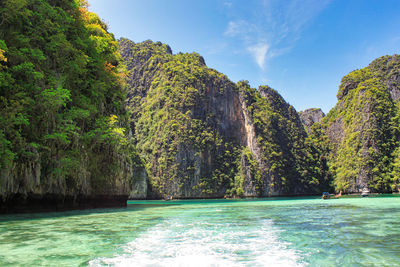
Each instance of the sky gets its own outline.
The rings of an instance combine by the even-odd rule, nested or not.
[[[292,105],[299,111],[309,108],[320,107],[326,113],[337,103],[336,95],[342,77],[351,71],[365,67],[374,59],[384,55],[400,54],[400,0],[89,0],[90,10],[96,13],[106,22],[116,38],[124,37],[136,42],[148,40],[159,41],[170,45],[174,53],[183,52],[197,52],[203,56],[207,66],[225,74],[233,81],[248,80],[251,86],[257,88],[261,85],[268,85],[275,89]]]

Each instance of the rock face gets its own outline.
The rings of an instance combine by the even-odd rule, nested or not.
[[[20,2],[10,2],[1,9],[3,14],[14,14],[0,25],[0,207],[0,212],[8,212],[54,210],[73,208],[115,206],[124,206],[132,188],[132,180],[135,176],[136,168],[135,164],[136,156],[127,129],[129,128],[127,112],[124,107],[124,89],[119,74],[117,44],[112,34],[108,33],[106,25],[95,14],[88,12],[82,0],[82,7],[73,1],[61,1],[33,0]],[[26,14],[30,14],[29,20],[25,20]]]
[[[331,164],[331,170],[334,175],[334,182],[336,189],[346,192],[359,192],[366,188],[376,192],[389,192],[398,188],[398,181],[396,167],[399,135],[398,126],[399,112],[398,108],[399,92],[400,55],[382,57],[372,62],[368,67],[354,71],[343,78],[338,93],[338,103],[322,121],[326,136],[330,142],[331,150],[329,157]]]
[[[383,82],[390,94],[392,100],[399,103],[400,97],[400,55],[394,55],[392,56],[385,56],[373,61],[368,67],[373,71],[375,76]]]
[[[395,191],[398,186],[400,173],[400,149],[398,149],[399,131],[396,126],[399,115],[397,104],[400,98],[400,86],[399,56],[388,56],[377,59],[366,68],[355,71],[344,77],[337,94],[338,104],[326,115],[319,109],[309,109],[298,113],[274,90],[265,85],[257,89],[251,88],[246,82],[232,83],[223,75],[207,67],[202,57],[197,54],[173,54],[169,46],[149,41],[137,44],[123,38],[120,42],[121,53],[130,71],[128,104],[132,112],[131,124],[140,154],[145,163],[149,186],[148,197],[158,198],[168,195],[178,198],[238,196],[260,196],[308,194],[331,190],[350,192],[358,192],[366,188],[379,192]],[[334,189],[330,188],[333,179]]]
[[[20,16],[14,16],[0,25],[0,82],[0,212],[126,205],[126,198],[144,199],[169,197],[182,198],[252,197],[312,194],[329,190],[332,180],[336,191],[357,192],[367,188],[376,192],[390,192],[399,188],[400,180],[400,55],[380,57],[364,69],[354,71],[343,78],[337,95],[338,103],[325,117],[320,109],[311,109],[299,113],[281,97],[277,91],[267,86],[252,89],[246,80],[234,84],[224,75],[206,66],[204,59],[199,54],[173,54],[169,46],[158,42],[146,41],[138,44],[126,39],[119,40],[119,51],[126,67],[127,97],[121,79],[120,59],[116,42],[98,17],[67,1],[52,5],[45,1],[23,2],[15,12],[32,13],[32,23],[25,24],[14,21]],[[51,19],[55,27],[44,35],[53,37],[50,45],[31,30],[32,25],[40,25]],[[51,10],[42,14],[28,11],[39,6],[38,10]],[[67,53],[53,53],[60,47],[68,47]],[[24,40],[34,40],[30,48]],[[59,14],[47,19],[48,14]]]
[[[317,122],[320,123],[323,117],[325,117],[325,115],[320,108],[312,108],[310,109],[309,109],[302,111],[299,112],[299,116],[303,125],[308,133],[310,133],[312,125]]]
[[[141,157],[145,163],[149,186],[148,197],[155,198],[170,196],[177,198],[194,198],[236,196],[263,196],[312,193],[307,186],[307,180],[301,171],[302,159],[306,158],[301,151],[305,146],[306,133],[294,108],[285,102],[276,91],[268,87],[260,87],[258,91],[250,88],[246,82],[234,84],[224,75],[206,66],[203,58],[195,53],[173,55],[168,45],[148,41],[138,44],[126,39],[120,39],[120,52],[130,73],[127,80],[129,85],[127,102],[132,112],[131,125],[137,141],[137,147]]]
[[[165,197],[170,195],[177,198],[223,197],[230,186],[230,175],[234,170],[237,151],[245,139],[245,130],[242,123],[243,115],[240,108],[241,104],[236,86],[223,75],[211,69],[207,68],[202,57],[196,54],[184,54],[172,55],[170,48],[164,44],[148,41],[136,44],[126,39],[120,39],[120,50],[130,73],[128,80],[129,87],[128,96],[128,104],[132,112],[132,129],[137,139],[137,146],[141,156],[146,163],[146,168],[149,184],[148,197],[153,198]]]
[[[271,196],[305,194],[311,194],[317,192],[314,188],[310,187],[310,179],[315,179],[319,182],[320,177],[316,176],[309,168],[313,163],[307,152],[310,147],[306,143],[307,136],[296,110],[290,105],[274,90],[267,86],[262,86],[257,90],[250,88],[248,84],[243,81],[238,84],[243,101],[243,111],[245,114],[246,129],[248,129],[247,147],[242,155],[241,166],[244,189],[243,195],[248,196],[248,192],[256,191],[258,196]],[[250,191],[246,189],[251,187]]]

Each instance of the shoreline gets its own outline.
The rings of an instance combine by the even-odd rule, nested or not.
[[[259,196],[237,197],[217,197],[213,196],[209,197],[179,197],[175,198],[174,196],[171,200],[200,200],[205,199],[203,200],[218,199],[236,200],[245,199],[261,199],[266,198],[264,199],[275,198],[283,198],[310,197],[321,197],[322,193],[320,194],[291,194],[271,196]],[[126,201],[138,201],[155,200],[159,200],[170,201],[170,200],[162,198],[148,197],[150,198],[130,198]],[[384,192],[382,193],[369,193],[369,196],[390,195],[399,195],[400,197],[400,192]],[[352,193],[343,193],[341,197],[362,197],[360,192],[354,192]]]
[[[130,201],[162,201],[166,203],[178,200],[215,200],[219,201],[226,200],[239,200],[276,199],[284,199],[308,197],[313,197],[319,200],[320,194],[303,194],[301,195],[284,195],[276,196],[254,197],[230,198],[218,197],[178,198],[174,198],[171,200],[166,200],[162,198],[143,198],[131,199],[126,196],[116,196],[100,195],[88,197],[79,196],[75,198],[71,197],[67,197],[61,198],[55,195],[47,195],[41,198],[37,196],[32,196],[25,198],[19,195],[11,197],[9,200],[0,202],[0,215],[15,214],[37,213],[58,212],[106,208],[120,208],[127,207]],[[400,197],[400,193],[396,192],[391,193],[370,193],[368,197],[385,197],[396,196]],[[344,194],[340,197],[331,199],[350,198],[362,198],[361,193],[350,193],[348,194]]]
[[[19,195],[15,195],[4,201],[0,201],[0,214],[9,214],[30,213],[53,212],[76,210],[81,210],[101,208],[105,208],[126,207],[127,205],[128,195],[120,195],[112,196],[108,195],[80,196],[75,197],[67,196],[61,197],[50,193],[49,195],[41,196],[34,195],[26,197]]]

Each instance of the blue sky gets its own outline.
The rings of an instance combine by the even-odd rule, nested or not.
[[[302,110],[313,107],[320,107],[327,113],[336,103],[336,94],[341,78],[349,72],[366,66],[374,59],[382,55],[400,53],[400,0],[197,0],[89,0],[91,11],[95,12],[109,25],[109,29],[117,38],[125,37],[137,42],[149,39],[169,44],[174,52],[197,52],[204,57],[207,65],[225,74],[233,81],[248,80],[252,86],[269,85],[278,91],[291,104],[298,110]]]

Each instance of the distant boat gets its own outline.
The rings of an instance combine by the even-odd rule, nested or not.
[[[340,193],[336,195],[332,194],[331,194],[328,192],[323,192],[322,195],[322,199],[337,199],[342,196],[342,191],[340,191]]]
[[[362,197],[366,197],[369,196],[370,191],[366,188],[365,187],[362,191],[361,195]]]
[[[322,199],[330,199],[331,197],[330,193],[328,192],[323,192],[322,195]]]
[[[170,195],[168,195],[164,197],[164,200],[167,201],[173,200],[173,197]]]

